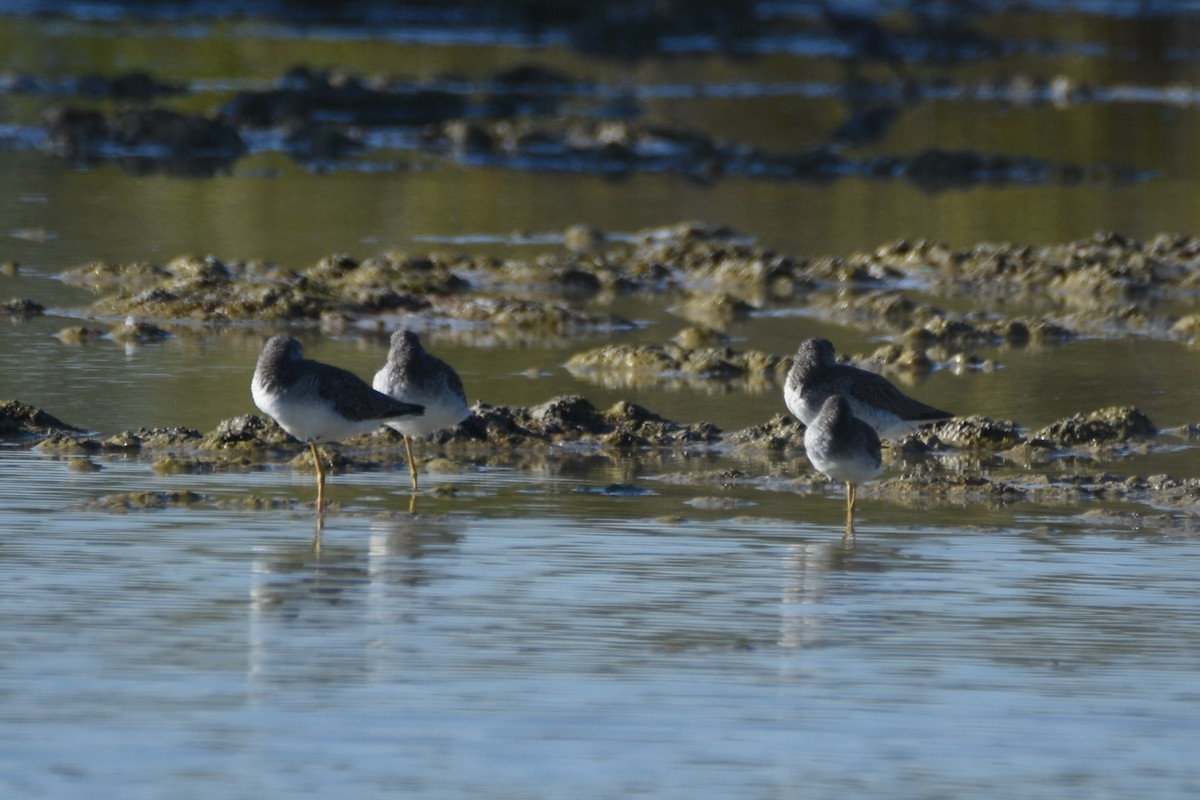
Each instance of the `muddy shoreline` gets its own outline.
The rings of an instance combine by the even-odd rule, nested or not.
[[[574,365],[582,371],[621,368],[639,372],[754,373],[785,371],[787,354],[726,353],[725,363],[713,368],[707,345],[720,342],[720,330],[731,322],[778,308],[803,307],[810,315],[884,334],[894,343],[860,359],[903,369],[927,370],[936,365],[926,354],[937,347],[947,361],[975,346],[1052,344],[1080,336],[1116,338],[1135,335],[1194,344],[1200,337],[1200,316],[1192,310],[1200,289],[1200,237],[1163,233],[1145,243],[1110,231],[1062,244],[981,243],[964,249],[933,241],[895,241],[865,252],[811,256],[776,252],[731,229],[707,223],[690,222],[617,236],[581,225],[562,231],[562,244],[529,257],[484,256],[445,251],[420,253],[390,252],[363,259],[335,253],[308,267],[183,255],[167,262],[91,262],[61,273],[61,280],[99,295],[89,307],[49,310],[35,298],[12,298],[2,309],[16,319],[48,313],[99,320],[127,319],[167,326],[274,324],[366,333],[405,324],[427,326],[453,322],[539,338],[632,328],[635,323],[605,310],[622,296],[662,299],[695,326],[678,332],[676,344],[635,352],[616,349],[579,356]],[[973,305],[970,311],[948,311],[926,298]],[[1015,304],[1041,313],[1010,314]]]
[[[1148,506],[1193,518],[1200,516],[1200,479],[1181,480],[1167,475],[1123,476],[1103,469],[1129,455],[1174,446],[1197,436],[1194,426],[1162,432],[1137,408],[1124,407],[1071,416],[1038,431],[1024,432],[1016,423],[977,417],[955,419],[920,430],[885,448],[887,476],[862,488],[862,496],[904,505],[1005,505],[1020,502],[1067,505],[1097,500]],[[667,471],[655,479],[719,494],[737,487],[807,494],[825,492],[828,481],[808,465],[803,452],[803,425],[785,414],[743,430],[725,432],[710,423],[689,424],[671,421],[633,403],[621,402],[602,412],[581,396],[560,396],[534,407],[474,406],[470,417],[455,429],[439,433],[423,449],[422,468],[448,473],[483,464],[528,466],[587,456],[648,462]],[[185,428],[139,429],[100,439],[39,409],[14,400],[0,402],[0,439],[12,446],[33,448],[79,472],[99,471],[108,459],[145,459],[157,474],[174,476],[264,469],[281,463],[305,471],[313,469],[309,450],[268,419],[251,414],[226,420],[207,433]],[[401,438],[387,428],[331,448],[333,472],[404,470],[406,462]],[[93,504],[111,510],[202,504],[210,499],[189,488],[171,492],[134,492],[102,497]],[[761,473],[741,469],[688,470],[686,458],[736,458],[740,464],[760,464]],[[299,502],[247,494],[247,507],[270,509]]]
[[[712,383],[743,391],[780,392],[792,356],[733,347],[724,329],[752,315],[799,307],[817,318],[862,329],[890,340],[874,352],[841,357],[887,374],[952,370],[968,381],[974,371],[997,369],[996,355],[978,356],[975,351],[1049,346],[1081,336],[1117,339],[1144,337],[1195,344],[1200,331],[1191,303],[1200,292],[1200,238],[1162,234],[1145,243],[1112,233],[1050,246],[986,243],[960,249],[929,241],[897,241],[867,252],[813,257],[775,252],[726,227],[704,223],[687,223],[620,236],[579,224],[563,231],[562,244],[526,258],[431,253],[390,253],[362,260],[334,254],[307,268],[183,256],[165,263],[90,263],[61,274],[61,280],[92,290],[98,297],[88,308],[44,309],[34,300],[15,299],[6,306],[17,321],[43,313],[118,323],[108,334],[88,325],[71,325],[57,334],[65,346],[96,346],[98,337],[133,344],[211,329],[318,328],[325,333],[379,335],[397,327],[446,327],[511,340],[575,340],[583,333],[628,331],[635,324],[610,312],[617,299],[633,295],[670,305],[688,323],[667,341],[639,345],[611,344],[579,350],[564,365],[573,375],[610,386],[645,386],[691,390]],[[1035,431],[1014,421],[967,416],[923,429],[887,447],[888,476],[865,491],[901,503],[1038,501],[1068,503],[1097,498],[1167,506],[1194,515],[1200,507],[1200,481],[1157,476],[1118,479],[1102,470],[1130,456],[1190,446],[1195,425],[1165,431],[1134,406],[1086,409]],[[701,453],[764,464],[761,475],[741,475],[732,483],[769,488],[781,462],[798,474],[787,491],[814,491],[823,484],[803,460],[803,426],[783,414],[742,430],[724,431],[708,422],[680,422],[628,401],[599,409],[585,397],[571,394],[523,408],[476,403],[467,422],[436,437],[436,451],[450,466],[470,460],[545,458],[584,453],[623,458]],[[186,429],[137,429],[100,439],[41,410],[10,401],[0,407],[0,438],[62,458],[80,472],[102,467],[106,458],[144,457],[162,475],[257,469],[282,461],[311,470],[310,455],[271,421],[252,415],[227,419],[208,433]],[[382,432],[345,443],[334,460],[334,470],[394,469],[404,463],[399,437]],[[1007,314],[1012,299],[1043,312],[1037,316]],[[698,485],[730,485],[728,479],[696,473]],[[967,298],[971,310],[948,312],[937,300],[960,305]]]

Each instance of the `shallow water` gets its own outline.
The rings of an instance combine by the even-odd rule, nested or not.
[[[459,459],[426,475],[413,507],[404,470],[333,474],[334,510],[314,550],[313,475],[281,462],[259,472],[158,476],[148,458],[94,457],[98,471],[74,471],[68,459],[5,444],[0,464],[0,795],[19,797],[397,796],[442,797],[1193,797],[1200,789],[1200,648],[1196,510],[1121,503],[893,503],[862,489],[856,538],[844,539],[841,488],[808,495],[788,486],[808,465],[718,450],[630,457],[562,448],[505,459]],[[871,248],[895,238],[934,237],[962,247],[986,239],[1058,243],[1110,228],[1145,239],[1162,230],[1195,234],[1196,70],[1184,35],[1146,8],[1040,5],[1029,30],[1002,18],[996,28],[1015,43],[1004,58],[916,69],[926,88],[977,86],[1002,74],[1068,75],[1114,94],[1070,105],[953,94],[904,106],[894,126],[862,154],[970,147],[1060,161],[1120,163],[1154,176],[1115,186],[1010,183],[932,192],[902,180],[847,177],[820,183],[727,176],[706,183],[662,172],[614,176],[432,159],[405,146],[383,147],[348,165],[303,166],[265,145],[219,176],[187,179],[107,163],[80,168],[27,149],[0,148],[0,261],[20,262],[18,276],[0,275],[0,298],[29,297],[50,308],[48,316],[0,322],[0,399],[18,398],[101,436],[144,426],[212,427],[252,409],[248,380],[266,329],[195,330],[156,344],[67,346],[54,337],[93,297],[53,276],[93,259],[165,261],[186,252],[304,267],[329,253],[448,250],[527,256],[557,247],[564,227],[583,222],[619,235],[692,217],[730,225],[780,251],[809,257]],[[604,102],[631,92],[646,118],[784,153],[816,144],[844,119],[842,50],[830,39],[769,41],[757,58],[727,59],[703,53],[631,62],[583,58],[560,43],[461,31],[316,29],[233,20],[143,22],[0,17],[3,68],[47,81],[138,68],[200,88],[179,105],[197,110],[240,87],[272,85],[295,62],[479,83],[493,70],[533,61],[595,83]],[[978,347],[995,371],[939,372],[905,387],[933,405],[1037,427],[1109,405],[1138,405],[1162,428],[1200,422],[1200,352],[1177,342],[1138,337],[1026,348]],[[447,329],[426,332],[427,345],[458,368],[472,401],[529,405],[569,392],[603,407],[630,399],[670,419],[740,429],[784,411],[778,387],[615,385],[573,376],[561,366],[573,353],[611,341],[662,342],[688,323],[667,300],[622,297],[610,310],[642,323],[638,330],[562,340],[509,342]],[[787,354],[804,336],[828,334],[844,352],[870,352],[880,341],[866,332],[777,307],[728,326],[735,346]],[[308,354],[368,376],[383,363],[386,338],[301,332]],[[1172,437],[1170,446],[1084,469],[1200,478],[1195,441]],[[92,504],[108,494],[186,489],[204,496],[200,504],[115,514]],[[54,93],[0,95],[0,123],[31,137]],[[678,479],[681,473],[728,470],[774,477],[765,483],[716,488]],[[284,499],[275,511],[239,507],[247,494]],[[1016,481],[1024,466],[984,465]]]
[[[389,795],[403,790],[430,797],[799,796],[964,796],[1128,796],[1185,797],[1200,786],[1193,752],[1198,730],[1196,537],[1097,529],[1057,510],[1025,510],[1003,528],[927,515],[924,521],[897,525],[878,507],[862,515],[855,541],[843,541],[837,524],[810,522],[805,507],[833,501],[792,499],[790,519],[692,515],[677,523],[656,515],[682,511],[677,498],[581,496],[574,488],[607,478],[594,472],[548,481],[532,475],[455,475],[452,480],[481,494],[469,502],[420,499],[417,517],[408,516],[390,475],[336,475],[335,491],[367,493],[327,525],[319,552],[311,550],[312,522],[301,514],[172,511],[115,515],[70,508],[80,497],[129,485],[171,488],[140,464],[115,464],[85,481],[37,454],[3,451],[0,512],[6,579],[0,589],[7,644],[0,675],[6,722],[0,737],[0,781],[13,796],[66,796],[118,790],[123,796]],[[239,488],[295,489],[284,470],[238,477]],[[224,476],[189,481],[198,491],[233,492]]]

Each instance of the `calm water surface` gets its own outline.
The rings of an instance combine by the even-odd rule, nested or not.
[[[417,517],[406,515],[393,475],[336,476],[336,491],[366,493],[327,527],[319,553],[311,549],[312,521],[294,514],[171,511],[117,515],[82,510],[79,499],[126,487],[171,488],[140,463],[116,464],[85,480],[36,453],[0,452],[4,643],[0,680],[5,722],[0,737],[0,785],[13,796],[296,796],[561,797],[897,797],[1013,796],[1187,797],[1200,788],[1196,761],[1200,592],[1196,538],[1092,528],[1060,510],[1023,511],[1006,528],[959,521],[893,525],[883,510],[864,513],[855,542],[843,542],[836,522],[809,522],[806,506],[836,505],[835,500],[783,498],[792,520],[698,514],[668,523],[659,514],[681,509],[678,497],[598,498],[574,490],[606,476],[594,473],[546,481],[508,473],[453,476],[477,501],[422,499]],[[286,490],[296,482],[285,470],[237,477],[239,488]],[[231,492],[229,475],[190,482],[199,491]]]
[[[842,494],[795,494],[785,483],[808,467],[710,452],[665,459],[555,452],[502,467],[465,461],[429,476],[411,514],[405,472],[335,474],[329,490],[344,509],[331,518],[317,552],[308,510],[236,511],[246,493],[311,500],[313,476],[284,464],[247,474],[157,476],[146,459],[101,458],[99,472],[73,472],[63,458],[0,446],[0,795],[16,797],[828,798],[1192,798],[1200,791],[1200,583],[1200,537],[1193,510],[1165,509],[1165,523],[1143,507],[952,504],[907,508],[863,494],[856,540],[842,540]],[[784,252],[816,257],[924,235],[964,246],[986,239],[1057,243],[1111,228],[1145,239],[1162,230],[1197,234],[1196,104],[1149,101],[1067,105],[937,101],[914,105],[869,152],[908,153],[932,146],[1130,165],[1156,178],[1106,187],[1006,184],[932,193],[901,181],[847,178],[820,185],[730,177],[705,184],[661,173],[612,178],[424,161],[403,150],[377,156],[397,168],[308,170],[273,152],[256,152],[215,178],[185,179],[103,165],[80,170],[37,152],[0,152],[0,260],[21,263],[18,277],[0,276],[0,298],[32,297],[53,313],[26,321],[0,319],[0,398],[19,398],[102,436],[143,426],[211,427],[252,409],[248,381],[266,330],[203,331],[136,348],[106,340],[71,348],[53,337],[92,296],[53,277],[92,259],[164,261],[184,253],[268,259],[300,269],[331,253],[445,249],[523,255],[558,246],[511,247],[513,233],[556,235],[575,222],[623,233],[693,217],[731,225]],[[271,85],[293,63],[472,80],[528,60],[636,97],[647,121],[704,131],[777,153],[812,146],[845,116],[844,104],[817,89],[845,77],[836,60],[781,49],[753,59],[684,57],[627,63],[587,59],[557,46],[486,45],[226,23],[158,25],[0,18],[1,68],[54,80],[137,68],[202,87],[195,109],[234,87]],[[931,404],[1036,427],[1100,406],[1136,404],[1163,428],[1200,422],[1200,355],[1195,347],[1140,338],[1025,349],[980,348],[995,372],[933,375],[909,388]],[[710,420],[730,431],[783,411],[779,388],[616,386],[572,377],[561,364],[606,337],[528,343],[432,331],[426,341],[460,370],[472,401],[533,405],[565,392],[585,395],[601,408],[628,398],[676,421]],[[1137,45],[1158,27],[1095,15],[1045,14],[1038,30],[1002,34],[1069,43],[945,69],[959,85],[1012,73],[1069,76],[1104,87],[1200,86],[1195,60]],[[849,353],[880,344],[865,332],[783,312],[731,324],[735,346],[786,354],[806,335],[827,334]],[[369,375],[383,363],[386,339],[301,334],[310,355]],[[207,496],[201,506],[118,514],[88,504],[113,492],[184,489]],[[610,310],[646,323],[619,340],[662,343],[687,323],[670,306],[629,298]],[[1177,438],[1174,448],[1095,468],[1200,478],[1195,442]],[[780,475],[767,488],[708,489],[671,480],[680,471],[730,469]],[[0,125],[34,127],[53,97],[3,95]],[[632,482],[647,493],[612,497],[595,490]]]

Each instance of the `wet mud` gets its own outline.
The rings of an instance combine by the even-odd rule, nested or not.
[[[1120,338],[1137,335],[1192,342],[1198,331],[1186,309],[1197,292],[1198,239],[1163,234],[1144,244],[1112,233],[1054,246],[984,244],[957,250],[935,242],[894,242],[869,252],[813,257],[776,253],[731,229],[702,223],[688,223],[621,236],[579,225],[564,231],[562,246],[522,259],[439,253],[389,254],[360,261],[344,255],[328,256],[305,270],[265,263],[182,257],[163,264],[86,264],[60,277],[101,294],[93,306],[68,313],[118,321],[108,334],[83,325],[60,330],[63,343],[86,343],[100,335],[120,342],[145,342],[206,326],[273,324],[372,333],[397,322],[487,327],[489,336],[540,339],[634,326],[604,309],[624,295],[663,298],[685,318],[703,318],[662,343],[605,345],[577,351],[564,366],[575,375],[607,385],[695,389],[711,382],[745,391],[780,391],[792,356],[736,349],[722,331],[733,318],[798,306],[815,316],[881,333],[892,340],[873,352],[839,357],[884,373],[991,370],[996,361],[974,355],[974,348],[1045,346],[1080,335]],[[887,446],[888,477],[864,488],[864,493],[901,504],[1050,502],[1059,504],[1101,499],[1200,511],[1200,483],[1161,476],[1127,478],[1096,471],[1126,458],[1176,448],[1192,427],[1164,432],[1137,407],[1116,407],[1078,413],[1034,431],[1014,421],[967,416],[932,425]],[[628,401],[603,409],[574,394],[524,408],[478,403],[461,426],[435,435],[430,456],[443,472],[468,463],[525,465],[582,453],[617,459],[700,453],[761,464],[761,472],[683,472],[662,479],[694,482],[700,489],[746,486],[792,492],[825,492],[828,483],[803,460],[803,426],[785,413],[743,430],[723,431],[709,423],[680,423]],[[71,469],[89,471],[113,456],[147,458],[161,475],[252,470],[280,462],[311,471],[311,454],[270,420],[252,414],[226,420],[208,433],[181,428],[131,430],[100,440],[15,400],[1,407],[0,437],[69,461]],[[333,471],[403,468],[404,453],[399,436],[385,430],[330,449]],[[106,499],[104,508],[156,508],[184,500],[139,495]],[[960,298],[982,284],[990,288],[971,311],[945,311],[930,300]],[[1004,315],[1011,296],[1046,312],[1038,317]],[[720,495],[704,494],[696,508],[714,508]]]
[[[183,256],[162,264],[93,262],[68,270],[60,278],[101,295],[89,308],[67,310],[74,316],[132,320],[110,334],[120,340],[144,341],[167,334],[172,322],[230,325],[267,322],[323,328],[331,332],[383,330],[399,316],[428,326],[454,321],[460,330],[477,329],[512,338],[567,338],[586,332],[629,330],[637,323],[606,310],[624,296],[660,298],[694,326],[681,331],[675,342],[638,347],[612,346],[575,354],[569,367],[579,374],[683,377],[706,380],[777,380],[790,355],[721,348],[721,331],[735,321],[784,309],[885,335],[892,343],[855,359],[886,370],[909,371],[992,369],[995,364],[973,356],[974,348],[1043,346],[1082,336],[1115,338],[1133,335],[1194,344],[1200,336],[1200,318],[1192,309],[1200,291],[1200,239],[1164,233],[1145,243],[1110,232],[1047,247],[997,242],[956,249],[933,241],[887,243],[870,252],[813,256],[778,253],[726,227],[702,223],[683,224],[616,235],[577,225],[562,232],[562,244],[523,259],[447,252],[387,253],[361,260],[333,254],[308,267]],[[13,300],[5,307],[17,317],[46,312],[35,300]],[[972,310],[949,310],[970,301]],[[80,336],[64,330],[64,340]]]
[[[516,36],[517,48],[560,48],[622,65],[720,54],[731,62],[785,53],[841,65],[793,83],[611,85],[574,72],[588,61],[565,59],[566,69],[533,61],[467,74],[364,74],[340,65],[299,65],[245,84],[214,86],[137,71],[69,76],[5,73],[0,90],[41,111],[35,122],[6,127],[0,149],[38,151],[83,167],[99,163],[192,176],[229,172],[256,156],[283,153],[310,170],[405,169],[443,162],[501,170],[598,174],[616,180],[643,173],[681,174],[702,185],[730,178],[822,184],[850,177],[907,182],[927,192],[1001,184],[1112,187],[1156,177],[1134,165],[935,146],[891,153],[888,134],[913,108],[933,102],[1067,106],[1131,102],[1175,108],[1200,104],[1200,93],[1186,86],[1093,85],[1072,76],[962,68],[1029,54],[1063,56],[1077,42],[1016,37],[1025,8],[1000,13],[971,4],[950,4],[933,15],[915,6],[880,15],[817,4],[759,6],[727,0],[617,3],[367,3],[325,8],[310,3],[272,4],[265,15],[293,25],[403,26],[417,16],[434,29],[474,28]],[[362,259],[334,253],[310,265],[184,256],[162,263],[90,263],[60,277],[97,295],[87,308],[49,309],[36,298],[11,298],[0,309],[14,324],[48,313],[71,320],[56,334],[64,346],[141,345],[214,327],[302,327],[340,335],[375,335],[403,324],[450,329],[467,339],[545,342],[635,329],[640,323],[614,312],[619,298],[650,298],[689,324],[669,341],[582,346],[566,362],[573,375],[606,386],[779,391],[792,355],[742,348],[724,335],[735,321],[792,313],[857,329],[888,344],[842,358],[890,374],[996,370],[1007,351],[1090,337],[1200,343],[1200,238],[1168,231],[1143,242],[1113,231],[1059,243],[979,242],[968,247],[908,238],[853,253],[779,253],[728,227],[699,222],[627,233],[573,224],[541,252],[522,257],[393,252]],[[1194,508],[1194,483],[1159,477],[1122,478],[1100,471],[1128,457],[1175,446],[1179,431],[1162,431],[1136,407],[1080,411],[1037,431],[1011,421],[966,416],[927,428],[887,447],[888,478],[863,489],[895,501],[1048,502],[1095,496]],[[632,402],[597,409],[585,396],[563,396],[527,408],[477,404],[467,422],[436,437],[433,462],[450,472],[462,463],[522,463],[563,453],[640,458],[701,452],[733,456],[758,468],[683,474],[702,488],[741,486],[822,492],[827,484],[803,460],[803,427],[783,413],[738,432],[671,420]],[[283,461],[311,470],[311,456],[268,419],[243,415],[211,430],[140,429],[97,438],[35,409],[11,400],[0,407],[0,437],[11,446],[34,447],[83,473],[117,457],[146,458],[164,476],[259,468]],[[839,124],[779,149],[655,120],[642,107],[647,99],[702,97],[829,98],[845,107]],[[382,431],[335,449],[334,470],[391,468],[404,461],[398,438]],[[115,496],[113,508],[153,508],[198,500],[180,496]],[[121,3],[121,14],[159,18],[157,4]],[[726,501],[709,492],[696,505],[713,509]],[[19,265],[5,261],[0,272],[16,276]]]
[[[907,112],[920,104],[950,101],[1010,105],[1107,103],[1155,98],[1164,105],[1196,103],[1195,93],[1185,87],[1145,91],[1093,85],[1068,75],[1002,74],[980,79],[962,68],[985,59],[1048,53],[1071,47],[1074,42],[1035,41],[991,32],[1027,11],[987,9],[976,4],[947,4],[937,10],[896,8],[880,13],[825,4],[776,4],[768,8],[730,0],[648,3],[619,1],[603,3],[364,3],[323,13],[315,4],[269,4],[258,13],[301,28],[314,22],[367,29],[374,35],[409,36],[415,18],[435,41],[468,29],[530,49],[565,46],[579,56],[627,65],[641,61],[717,56],[743,62],[785,53],[842,63],[841,77],[794,84],[674,87],[675,95],[838,97],[850,112],[841,124],[789,151],[768,151],[749,143],[649,119],[637,90],[603,83],[533,61],[474,75],[363,75],[345,67],[293,66],[268,85],[219,92],[204,84],[167,80],[141,70],[60,78],[26,73],[0,75],[0,92],[53,100],[40,124],[0,138],[0,147],[39,150],[80,165],[112,162],[136,172],[160,170],[195,177],[229,171],[245,157],[280,151],[308,169],[404,169],[428,159],[505,169],[598,174],[616,178],[647,172],[678,174],[706,184],[731,176],[754,180],[825,183],[853,176],[874,180],[903,180],[930,192],[981,185],[1014,184],[1109,186],[1148,180],[1154,174],[1127,164],[1097,161],[1061,162],[1022,154],[933,147],[898,153],[872,151]],[[120,8],[127,16],[160,18],[164,10],[129,2]],[[399,155],[390,167],[369,156],[383,152]],[[197,5],[186,12],[201,19],[210,13]]]
[[[1037,431],[1027,432],[1013,422],[977,417],[957,418],[923,428],[884,449],[888,477],[861,487],[860,495],[912,506],[1032,503],[1067,505],[1097,500],[1165,508],[1193,517],[1200,516],[1200,480],[1182,480],[1167,475],[1125,476],[1101,470],[1131,454],[1172,447],[1191,430],[1161,432],[1145,414],[1134,407],[1113,407],[1060,420]],[[828,481],[809,467],[803,452],[803,425],[783,413],[762,424],[728,433],[707,422],[690,424],[671,421],[639,405],[622,401],[603,411],[582,396],[561,396],[531,407],[493,406],[478,402],[459,427],[433,435],[425,447],[430,468],[448,474],[482,465],[529,467],[557,460],[585,457],[639,460],[643,471],[667,470],[652,480],[695,487],[703,492],[692,506],[705,509],[743,507],[746,499],[718,493],[743,488],[796,493],[827,492]],[[68,468],[80,471],[102,470],[106,458],[143,458],[162,476],[255,470],[281,463],[306,471],[314,469],[309,449],[267,419],[253,414],[226,420],[208,433],[182,428],[134,430],[99,440],[23,402],[0,403],[0,439],[66,460]],[[386,428],[327,449],[332,472],[404,469],[406,459],[401,437]],[[121,511],[206,503],[208,499],[188,489],[169,492],[131,492],[105,496],[93,502],[93,507]],[[743,465],[737,469],[687,470],[686,459],[701,456],[710,459],[735,458]],[[248,496],[246,507],[276,509],[281,501]],[[654,490],[643,482],[629,485],[639,492]]]

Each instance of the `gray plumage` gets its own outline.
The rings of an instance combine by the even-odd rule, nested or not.
[[[423,417],[409,417],[387,421],[388,426],[402,434],[409,462],[411,483],[414,493],[418,488],[418,473],[412,446],[412,438],[456,426],[470,415],[462,382],[457,373],[449,364],[424,350],[417,333],[407,330],[393,332],[386,364],[374,375],[373,384],[375,389],[400,400],[418,403],[426,408]]]
[[[403,418],[388,422],[389,426],[406,436],[419,436],[457,425],[470,414],[461,378],[449,364],[424,349],[417,334],[409,329],[393,332],[386,364],[374,375],[373,388],[400,401],[422,404],[426,411],[421,417]]]
[[[811,338],[801,344],[785,383],[785,402],[790,411],[808,426],[815,419],[827,399],[834,394],[844,396],[855,416],[867,423],[882,437],[889,438],[904,434],[922,424],[952,417],[952,413],[933,407],[907,396],[881,375],[849,365],[837,363],[833,344],[824,338]]]
[[[304,358],[301,343],[288,336],[280,335],[271,338],[261,351],[252,382],[252,395],[256,405],[275,420],[291,435],[305,442],[324,442],[337,441],[374,430],[387,421],[423,414],[423,406],[399,401],[377,391],[356,375],[344,369]]]
[[[807,426],[804,439],[806,452],[813,466],[832,480],[856,484],[877,476],[882,468],[882,452],[880,439],[871,426],[854,416],[846,398],[840,395],[832,395],[826,399],[816,419]]]
[[[858,484],[878,476],[882,471],[882,455],[880,439],[872,427],[855,416],[845,396],[835,394],[826,398],[816,418],[807,425],[804,440],[806,453],[813,466],[832,480],[845,483],[847,491],[847,533],[852,535],[855,504]]]

